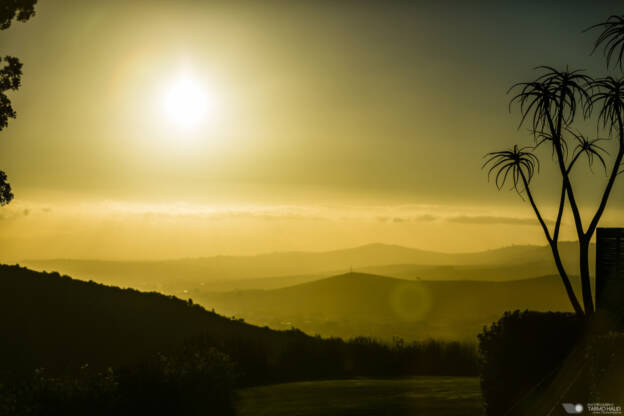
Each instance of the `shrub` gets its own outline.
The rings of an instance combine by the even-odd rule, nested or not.
[[[35,371],[33,376],[10,384],[0,385],[0,415],[29,416],[69,416],[88,415],[99,416],[110,415],[131,416],[143,414],[156,415],[198,415],[213,414],[226,416],[234,414],[234,383],[236,375],[235,367],[226,355],[214,349],[200,350],[187,349],[170,356],[160,355],[139,365],[123,369],[117,373],[110,369],[105,372],[91,372],[85,365],[77,375],[62,377],[50,377],[42,370]]]
[[[29,378],[11,380],[11,382],[0,385],[0,415],[29,416],[52,416],[89,414],[96,416],[101,416],[113,414],[118,400],[118,386],[116,378],[112,370],[104,372],[90,373],[88,366],[83,366],[77,375],[70,377],[55,377],[50,375],[43,369],[36,369]]]
[[[482,393],[486,415],[506,415],[509,410],[532,390],[546,383],[580,339],[584,329],[584,319],[570,313],[515,311],[505,313],[501,319],[479,334],[479,349],[481,356],[480,372]]]

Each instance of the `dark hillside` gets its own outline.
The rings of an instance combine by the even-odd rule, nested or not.
[[[0,367],[3,373],[30,373],[34,368],[43,367],[52,374],[73,373],[85,364],[94,369],[134,366],[161,353],[174,352],[185,344],[202,350],[213,347],[228,354],[240,367],[243,384],[367,375],[396,375],[429,374],[469,375],[477,372],[474,345],[435,342],[387,345],[363,338],[347,341],[309,336],[298,330],[275,331],[221,316],[191,302],[156,293],[147,293],[76,280],[56,273],[42,273],[15,266],[0,265],[0,329],[4,339],[0,346]]]
[[[41,273],[18,267],[1,265],[0,270],[0,313],[3,317],[0,324],[0,331],[6,335],[0,347],[3,357],[11,357],[10,363],[4,362],[2,368],[31,368],[39,365],[55,371],[87,364],[94,366],[123,365],[132,363],[148,354],[171,349],[178,346],[189,337],[206,334],[225,339],[240,337],[269,339],[280,337],[284,334],[254,326],[220,316],[188,301],[155,293],[147,293],[76,280],[53,273]]]

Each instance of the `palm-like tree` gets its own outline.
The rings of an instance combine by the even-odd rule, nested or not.
[[[561,259],[558,248],[558,236],[565,198],[565,189],[563,190],[557,222],[552,235],[539,209],[531,191],[530,185],[533,178],[540,168],[539,160],[535,154],[527,148],[514,145],[512,149],[503,151],[486,153],[486,160],[481,168],[488,168],[488,178],[494,177],[494,182],[499,190],[503,188],[509,179],[512,183],[512,189],[519,194],[525,193],[527,196],[542,229],[551,248],[556,266],[569,299],[576,313],[583,314],[583,310],[577,298]]]
[[[588,87],[594,81],[580,70],[570,71],[560,71],[548,66],[542,66],[535,69],[546,71],[533,82],[515,84],[509,91],[519,90],[515,96],[510,100],[510,106],[515,102],[519,103],[522,116],[519,128],[525,123],[528,117],[531,121],[532,131],[547,135],[551,140],[562,178],[563,186],[570,202],[577,231],[582,229],[582,223],[574,192],[570,183],[568,170],[566,164],[566,154],[567,144],[563,135],[563,130],[569,127],[574,121],[581,108],[581,115],[586,116],[591,105],[591,97],[588,92]]]
[[[541,226],[552,249],[556,265],[574,309],[578,313],[592,314],[594,308],[589,269],[589,245],[609,199],[618,174],[624,172],[621,168],[624,157],[624,80],[610,77],[594,80],[581,71],[559,70],[544,66],[536,68],[544,72],[533,81],[515,84],[510,90],[515,92],[509,105],[519,104],[521,118],[519,128],[526,123],[530,124],[535,142],[534,150],[547,143],[551,146],[554,159],[562,178],[561,196],[553,233],[548,229],[530,190],[530,183],[535,171],[528,169],[529,160],[534,161],[525,149],[516,147],[510,151],[489,153],[486,165],[490,166],[489,175],[496,171],[496,185],[500,189],[511,173],[511,178],[517,178],[514,187],[519,193],[518,182],[522,185],[521,191],[527,194]],[[590,170],[595,162],[603,166],[608,177],[599,205],[588,226],[584,227],[572,184],[571,173],[581,157],[586,157]],[[579,242],[579,267],[584,311],[580,306],[570,285],[568,276],[561,263],[557,246],[560,227],[566,199],[569,201]],[[603,46],[608,68],[614,61],[619,64],[620,69],[624,69],[624,16],[612,16],[606,21],[590,28],[602,28],[602,32],[595,43],[594,51]],[[592,113],[596,114],[597,125],[608,132],[610,138],[616,137],[618,150],[610,167],[606,160],[607,151],[600,145],[606,138],[589,138],[571,128],[578,116],[585,119],[592,117]]]
[[[554,230],[552,235],[546,234],[551,246],[559,272],[567,289],[569,280],[563,266],[559,266],[560,260],[557,246],[562,216],[565,205],[565,196],[569,201],[580,242],[583,234],[583,226],[580,212],[570,178],[570,172],[576,159],[571,163],[567,162],[568,150],[568,145],[564,131],[569,130],[578,115],[585,117],[589,115],[591,106],[591,98],[590,91],[593,80],[581,71],[567,69],[562,71],[546,66],[535,68],[544,72],[534,81],[515,84],[509,91],[517,91],[510,101],[510,107],[515,103],[519,103],[521,115],[520,128],[524,123],[529,122],[538,146],[547,141],[552,145],[552,149],[562,180],[561,197]],[[586,311],[590,313],[594,310],[589,277],[589,270],[587,266],[587,275],[581,274],[584,307]],[[571,298],[576,311],[576,306]]]

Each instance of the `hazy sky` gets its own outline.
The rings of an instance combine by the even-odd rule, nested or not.
[[[19,56],[24,64],[23,86],[13,97],[18,116],[0,136],[0,168],[7,172],[17,199],[0,210],[0,260],[59,257],[156,258],[292,250],[320,250],[377,242],[394,243],[441,251],[471,251],[518,243],[544,243],[528,204],[511,192],[498,192],[480,168],[484,153],[532,141],[525,129],[517,131],[518,112],[509,113],[507,88],[515,82],[533,79],[536,65],[583,68],[595,76],[607,74],[600,54],[589,56],[596,34],[581,31],[624,9],[618,1],[393,1],[297,1],[267,2],[40,0],[34,19],[0,33],[0,53]],[[203,101],[204,111],[193,126],[177,124],[169,109],[172,88],[187,80]],[[539,201],[552,206],[559,194],[549,188],[555,178],[547,167],[536,184]],[[579,190],[587,204],[605,178],[598,168],[593,176],[585,170]],[[624,210],[623,185],[619,184],[602,224],[614,226]],[[550,161],[549,152],[540,154],[545,165]],[[595,133],[590,124],[584,131]]]

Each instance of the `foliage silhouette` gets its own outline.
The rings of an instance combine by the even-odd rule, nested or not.
[[[508,93],[518,89],[520,91],[510,99],[510,108],[515,102],[519,103],[522,117],[519,126],[520,128],[529,117],[533,132],[543,132],[544,128],[552,124],[554,119],[567,126],[573,122],[579,107],[583,108],[591,98],[585,89],[585,85],[593,80],[580,70],[570,71],[559,71],[549,66],[540,66],[536,70],[546,71],[534,81],[517,83],[510,88]]]
[[[608,156],[608,151],[596,143],[606,140],[608,140],[603,138],[590,139],[580,133],[568,130],[577,142],[577,144],[574,149],[574,156],[568,168],[568,173],[581,155],[585,155],[587,158],[588,166],[591,170],[595,160],[598,160],[603,167],[606,174],[607,171],[607,166],[603,154]]]
[[[236,374],[235,366],[226,355],[212,348],[202,351],[185,349],[168,356],[161,354],[134,366],[115,371],[110,368],[103,371],[94,371],[87,365],[81,367],[77,373],[71,376],[52,376],[42,369],[35,370],[31,376],[0,386],[0,413],[14,416],[53,415],[65,416],[82,415],[136,415],[140,414],[161,415],[179,414],[184,415],[216,414],[234,415],[234,389]]]
[[[8,91],[16,91],[21,85],[22,65],[18,58],[10,56],[6,56],[0,59],[0,66],[4,61],[4,65],[0,69],[0,131],[7,127],[9,118],[16,118],[16,112],[13,108],[10,100],[6,93]],[[3,0],[0,4],[0,30],[8,29],[11,25],[13,20],[24,22],[31,18],[35,14],[34,7],[38,0]],[[7,176],[4,172],[0,170],[0,206],[8,204],[13,198],[10,185],[7,181]]]
[[[8,204],[13,198],[13,194],[12,194],[10,185],[7,181],[7,175],[2,171],[0,171],[0,206]]]
[[[0,31],[10,27],[13,20],[24,22],[34,16],[35,12],[34,7],[38,0],[3,0],[0,4]]]
[[[8,91],[15,91],[21,86],[22,65],[16,57],[6,56],[4,58],[0,58],[0,64],[4,60],[4,65],[0,70],[0,130],[1,130],[7,127],[9,118],[16,118],[16,113],[12,106],[11,102],[6,93]]]
[[[533,153],[514,147],[514,151],[488,153],[484,167],[489,166],[488,178],[496,171],[496,184],[499,190],[511,171],[514,188],[519,193],[526,193],[540,225],[550,246],[556,266],[568,297],[577,314],[593,314],[594,306],[590,277],[589,252],[590,242],[605,209],[621,166],[624,153],[624,130],[623,126],[624,108],[624,79],[609,77],[594,80],[580,70],[558,70],[547,65],[535,68],[542,72],[534,81],[515,83],[508,92],[515,92],[510,101],[510,110],[514,104],[518,104],[521,116],[519,128],[527,122],[530,126],[536,149],[546,143],[550,144],[554,162],[561,176],[560,198],[554,226],[552,232],[546,224],[530,189],[532,167],[537,160]],[[588,225],[584,226],[581,213],[572,182],[572,172],[581,157],[586,157],[590,172],[595,161],[603,166],[608,177],[597,208]],[[583,307],[579,302],[561,258],[558,244],[562,218],[567,198],[573,218],[579,244],[579,270]],[[619,47],[617,57],[621,68],[624,51],[624,19],[619,16],[611,16],[606,22],[593,26],[604,29],[594,45],[594,51],[603,44],[608,65]],[[608,132],[608,138],[589,138],[573,129],[573,124],[578,118],[591,119],[595,109],[598,113],[596,118],[597,132],[601,128]],[[609,153],[598,143],[616,138],[618,151],[609,168],[605,158]],[[576,145],[571,149],[570,141],[575,141]]]
[[[487,415],[499,415],[512,414],[510,408],[525,396],[535,386],[546,382],[548,378],[561,364],[571,350],[582,337],[585,326],[580,316],[567,313],[542,313],[530,311],[506,312],[500,320],[485,328],[479,336],[480,367],[481,385],[485,410]]]
[[[601,27],[602,31],[595,43],[592,53],[593,53],[602,46],[606,61],[607,67],[610,67],[615,53],[617,52],[616,60],[621,70],[624,56],[624,16],[612,15],[604,22],[592,26],[585,31]]]
[[[516,144],[512,149],[507,151],[491,152],[486,155],[488,158],[482,167],[489,166],[488,175],[489,179],[493,171],[496,172],[495,179],[495,183],[499,191],[504,186],[508,178],[512,181],[512,186],[514,190],[520,194],[523,192],[530,192],[528,186],[536,172],[539,171],[539,161],[537,157],[530,152],[525,151],[526,148],[519,148]],[[511,177],[508,176],[511,172]]]

